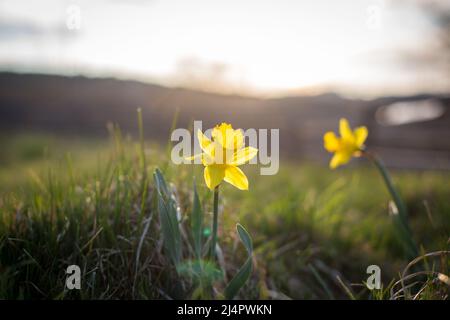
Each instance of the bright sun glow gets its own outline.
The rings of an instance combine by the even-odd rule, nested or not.
[[[220,2],[201,0],[98,1],[79,0],[73,3],[50,0],[34,2],[12,0],[3,2],[1,18],[8,17],[5,30],[0,34],[5,40],[0,43],[0,64],[5,68],[45,71],[73,74],[113,75],[138,78],[170,85],[185,85],[215,90],[273,93],[323,87],[338,90],[362,91],[366,94],[438,89],[446,85],[437,74],[425,81],[411,68],[400,68],[393,58],[398,50],[418,50],[431,24],[414,6],[400,6],[384,0],[332,1],[241,1],[233,0]],[[80,30],[67,30],[66,26],[71,13],[66,11],[70,4],[80,8]]]

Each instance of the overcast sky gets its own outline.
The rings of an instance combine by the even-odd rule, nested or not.
[[[179,85],[219,91],[260,94],[315,93],[332,90],[345,94],[366,97],[388,94],[408,94],[420,92],[443,92],[450,89],[448,72],[431,63],[405,63],[403,56],[423,56],[436,51],[436,24],[415,1],[351,0],[330,1],[272,0],[127,0],[79,0],[75,1],[53,0],[0,0],[0,69],[27,72],[37,72],[132,78],[174,86]]]

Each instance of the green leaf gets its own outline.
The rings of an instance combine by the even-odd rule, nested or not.
[[[394,215],[396,222],[395,226],[398,230],[398,232],[405,247],[405,255],[410,261],[419,255],[419,251],[418,246],[413,236],[413,233],[410,227],[408,219],[407,210],[405,204],[402,199],[397,189],[394,185],[390,175],[382,160],[376,156],[372,155],[369,155],[369,159],[371,159],[379,171],[384,181],[387,188],[391,195],[396,207],[397,214]]]
[[[177,216],[176,203],[169,190],[160,170],[156,169],[154,173],[154,177],[157,194],[157,207],[160,219],[163,238],[164,246],[167,253],[176,267],[179,265],[181,258],[181,236]]]
[[[157,188],[160,193],[166,197],[169,197],[169,190],[166,183],[164,178],[161,172],[157,167],[154,172],[154,178],[156,185]]]
[[[222,271],[212,262],[204,260],[186,260],[180,264],[179,269],[179,274],[186,277],[193,279],[197,284],[202,283],[206,287],[211,286],[213,282],[222,279],[223,277]]]
[[[248,258],[244,264],[239,270],[238,272],[233,278],[228,285],[225,290],[225,299],[233,299],[234,297],[247,281],[251,275],[253,266],[252,257],[253,248],[252,244],[252,240],[249,234],[245,228],[241,225],[237,223],[236,228],[241,241],[246,249],[248,254]]]
[[[193,240],[194,244],[194,248],[197,259],[201,259],[202,251],[202,243],[203,213],[200,201],[198,195],[196,185],[194,180],[194,186],[193,184],[194,191],[193,206],[191,220],[191,227]]]
[[[241,225],[238,223],[236,226],[239,236],[247,251],[250,256],[252,255],[253,249],[252,240],[249,234],[245,228]]]

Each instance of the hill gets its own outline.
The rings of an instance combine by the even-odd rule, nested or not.
[[[441,137],[450,136],[450,98],[442,96],[420,95],[409,97],[384,97],[370,101],[350,99],[331,93],[314,96],[297,96],[267,99],[239,96],[215,94],[179,88],[171,88],[133,81],[31,74],[0,73],[0,130],[9,132],[18,130],[50,132],[60,134],[88,136],[106,134],[106,123],[111,122],[119,124],[123,131],[136,133],[136,108],[142,107],[147,136],[158,141],[167,141],[171,124],[178,110],[178,127],[189,127],[192,120],[202,120],[205,129],[223,121],[232,123],[235,127],[250,128],[280,128],[280,148],[282,156],[301,157],[324,160],[329,158],[322,148],[322,134],[328,130],[336,130],[338,118],[347,117],[353,125],[366,124],[371,132],[368,143],[382,151],[388,148],[387,162],[393,166],[450,168],[450,141]],[[385,127],[375,120],[377,111],[382,107],[399,102],[411,102],[432,100],[440,105],[444,111],[435,120]]]

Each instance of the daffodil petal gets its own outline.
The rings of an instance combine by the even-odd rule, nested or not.
[[[224,180],[229,183],[241,190],[248,190],[248,184],[249,186],[248,180],[246,176],[242,171],[242,170],[237,167],[233,166],[227,166],[225,170],[225,176]]]
[[[340,143],[334,132],[328,131],[330,132],[325,133],[324,138],[324,147],[327,151],[332,152],[338,151]]]
[[[230,147],[234,150],[238,150],[242,148],[244,144],[244,136],[242,130],[238,129],[236,130],[234,130],[234,134],[232,147]]]
[[[244,147],[246,148],[239,149],[234,155],[233,161],[233,165],[237,165],[235,166],[241,165],[249,161],[257,155],[258,151],[259,150],[253,147]]]
[[[338,152],[336,153],[335,153],[330,162],[330,168],[334,169],[341,165],[346,164],[351,158],[351,154],[350,154],[346,152]]]
[[[224,178],[225,174],[225,166],[221,165],[212,165],[210,166],[206,166],[204,170],[204,178],[207,185],[209,189],[213,190],[215,187],[219,185]]]
[[[203,152],[201,160],[203,165],[205,166],[209,166],[213,164],[214,164],[214,158],[213,158],[207,154]]]
[[[339,127],[339,131],[342,138],[349,141],[353,141],[354,140],[354,136],[349,124],[348,120],[344,118],[341,118],[340,120]]]
[[[197,131],[197,136],[201,149],[206,153],[211,156],[212,156],[211,153],[213,148],[211,147],[212,141],[204,135],[200,130]]]
[[[368,129],[364,126],[362,126],[355,129],[354,132],[356,143],[359,148],[361,148],[365,141],[368,135]]]

